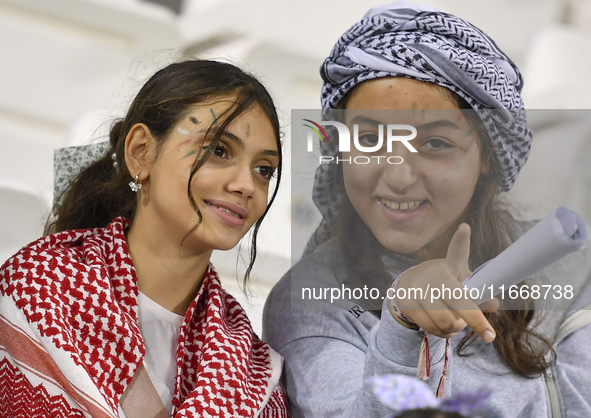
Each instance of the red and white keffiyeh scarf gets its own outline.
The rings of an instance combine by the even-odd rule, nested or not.
[[[40,239],[26,246],[0,268],[0,417],[117,417],[119,400],[144,358],[145,348],[138,324],[137,280],[124,235],[128,222],[118,217],[107,228],[60,232]],[[224,292],[216,272],[209,266],[199,293],[187,312],[180,333],[177,351],[177,374],[172,417],[289,417],[285,392],[280,384],[281,358],[255,336],[245,313],[236,300]]]

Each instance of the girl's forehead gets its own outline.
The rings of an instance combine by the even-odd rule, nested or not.
[[[458,109],[356,109],[344,109],[338,118],[345,121],[347,125],[360,125],[364,126],[371,125],[392,125],[403,124],[410,125],[416,128],[436,128],[449,127],[466,128],[468,123],[462,110]]]
[[[203,103],[195,105],[190,107],[186,113],[183,119],[195,123],[195,119],[200,122],[208,120],[210,121],[214,121],[224,113],[232,106],[234,102],[229,100],[225,100],[223,101],[219,101],[207,103]]]
[[[195,125],[201,125],[205,122],[208,125],[214,125],[221,123],[220,119],[222,120],[231,114],[236,105],[235,98],[231,98],[225,97],[191,106],[179,122],[188,126]],[[229,128],[241,121],[247,115],[256,117],[261,116],[270,121],[267,115],[262,109],[261,104],[254,103],[250,108],[242,112],[229,124]]]
[[[362,82],[350,91],[350,96],[347,102],[346,108],[356,108],[361,109],[365,108],[384,109],[458,109],[458,106],[453,99],[451,94],[447,89],[429,82],[422,81],[401,77],[383,77]]]
[[[212,127],[219,123],[219,118],[226,114],[226,111],[232,106],[233,101],[227,100],[198,104],[190,107],[177,123],[177,132],[184,135],[197,132]]]
[[[243,112],[230,122],[221,137],[226,139],[245,149],[261,149],[265,152],[276,151],[273,155],[278,152],[278,141],[272,124],[269,118],[258,104]],[[213,134],[221,124],[220,120],[231,114],[234,102],[229,100],[217,100],[219,101],[194,106],[181,118],[174,132],[176,138],[175,143],[181,143],[176,146],[194,146],[196,141],[203,140],[206,133]]]

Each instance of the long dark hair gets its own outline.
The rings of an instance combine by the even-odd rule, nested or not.
[[[254,225],[251,241],[250,261],[244,277],[244,284],[246,284],[256,258],[257,236],[261,224],[276,196],[281,177],[281,165],[282,157],[279,120],[272,98],[264,86],[254,77],[231,64],[205,60],[191,60],[172,64],[156,72],[142,87],[132,103],[125,118],[116,121],[111,127],[109,152],[80,173],[67,189],[56,214],[57,218],[47,226],[45,233],[67,230],[106,226],[115,218],[121,216],[133,220],[136,207],[136,198],[127,185],[131,179],[131,175],[125,164],[125,138],[134,124],[143,123],[148,127],[160,149],[174,127],[193,106],[220,97],[235,97],[234,102],[219,118],[226,117],[215,131],[207,152],[197,158],[192,168],[187,186],[188,199],[199,216],[199,221],[187,234],[191,233],[200,226],[202,217],[191,191],[190,184],[197,171],[203,166],[217,145],[225,130],[231,122],[246,111],[257,105],[261,108],[271,123],[276,139],[280,162],[276,172],[276,183],[264,213]],[[117,155],[114,162],[111,154]]]
[[[462,111],[465,117],[479,134],[481,147],[481,162],[490,169],[488,174],[481,174],[478,180],[469,207],[469,218],[467,222],[472,228],[470,255],[470,266],[472,270],[501,253],[505,249],[518,237],[520,228],[498,193],[498,186],[501,173],[500,164],[495,156],[492,143],[479,117],[465,101],[451,91],[444,90]],[[502,361],[513,371],[522,377],[531,378],[538,376],[554,363],[555,355],[549,362],[545,356],[547,350],[553,351],[549,341],[530,327],[535,313],[535,302],[531,299],[521,300],[508,306],[503,298],[499,311],[486,315],[497,334],[493,344]],[[359,216],[346,196],[341,172],[339,184],[345,194],[335,225],[335,234],[348,271],[347,283],[358,283],[363,279],[363,284],[375,286],[385,293],[392,280],[381,260],[380,256],[385,250]],[[457,348],[458,355],[467,355],[467,348],[477,340],[476,335],[471,331],[462,340]],[[368,301],[368,308],[376,313],[381,312],[381,303]],[[347,95],[338,107],[345,108]]]

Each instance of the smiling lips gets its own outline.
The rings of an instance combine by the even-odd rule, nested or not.
[[[390,221],[396,223],[405,223],[417,218],[428,207],[428,200],[414,200],[402,202],[396,202],[392,200],[380,197],[377,200],[382,213]]]
[[[419,201],[411,201],[398,203],[384,198],[378,198],[378,203],[382,204],[392,210],[399,211],[409,211],[417,208],[426,202],[425,200]]]
[[[218,201],[204,201],[208,207],[209,207],[219,216],[227,223],[233,226],[239,227],[243,227],[245,223],[246,218],[249,216],[249,212],[244,208],[238,205],[233,204],[228,202]]]
[[[242,218],[240,215],[226,208],[214,205],[212,205],[208,203],[208,205],[212,206],[220,210],[225,211],[225,212],[230,214],[238,218]]]

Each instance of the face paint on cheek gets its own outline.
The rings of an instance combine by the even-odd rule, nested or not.
[[[462,119],[463,115],[464,114],[460,113],[457,118],[456,121],[460,121]]]
[[[217,117],[213,109],[211,108],[210,107],[210,111],[212,115],[213,119],[213,125],[217,125],[218,124]]]
[[[178,126],[177,131],[180,135],[185,136],[189,135],[191,132],[191,128],[186,126],[184,127],[179,127]],[[199,122],[195,116],[189,116],[188,118],[190,122],[194,125],[200,124],[199,123]],[[179,145],[179,146],[184,144],[187,142],[186,141]]]
[[[181,160],[182,160],[192,155],[196,154],[196,151],[195,150],[191,150],[191,151],[181,158]]]
[[[183,147],[188,144],[189,144],[194,141],[192,139],[188,139],[184,141],[177,145],[176,150],[177,152],[181,152]],[[182,157],[181,160],[185,159],[185,158],[195,154],[197,152],[194,150],[195,149],[191,150]]]
[[[188,139],[182,142],[176,147],[177,151],[180,151],[182,146],[187,144],[191,142],[191,141],[192,140]]]
[[[465,138],[471,135],[475,128],[473,126],[470,130],[464,137]]]

